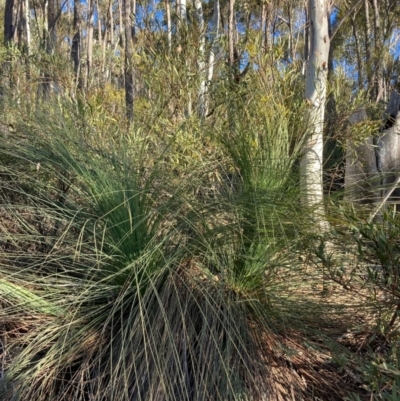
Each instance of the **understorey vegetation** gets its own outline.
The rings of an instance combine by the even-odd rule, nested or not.
[[[133,1],[47,1],[4,1],[4,35],[0,55],[0,401],[400,401],[400,217],[398,210],[399,164],[396,154],[399,123],[399,6],[397,1],[318,1],[277,0],[258,3],[243,1],[158,1],[151,5]],[[330,62],[310,61],[312,4],[324,4],[324,53]]]

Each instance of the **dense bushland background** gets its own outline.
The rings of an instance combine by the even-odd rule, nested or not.
[[[77,2],[4,2],[4,45],[1,49],[0,140],[0,400],[117,400],[181,401],[188,400],[398,400],[400,396],[399,344],[400,274],[400,219],[392,199],[384,199],[392,183],[374,171],[350,170],[361,160],[367,159],[375,139],[399,124],[385,113],[391,92],[398,87],[400,8],[396,1],[335,1],[331,7],[331,59],[325,129],[324,206],[309,207],[302,202],[299,165],[310,125],[304,93],[308,43],[307,6],[297,1],[201,3]],[[362,121],[353,118],[361,113],[367,117]]]

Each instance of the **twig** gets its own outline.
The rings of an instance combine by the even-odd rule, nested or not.
[[[368,223],[371,223],[374,218],[381,209],[391,195],[400,183],[400,175],[399,175],[394,183],[393,187],[389,190],[385,196],[378,205],[374,212],[373,212],[368,220]]]
[[[338,23],[337,23],[332,32],[330,39],[332,42],[332,40],[337,33],[339,29],[344,22],[357,7],[361,4],[362,0],[359,0],[350,8]]]

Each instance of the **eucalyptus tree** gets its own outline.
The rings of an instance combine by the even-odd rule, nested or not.
[[[18,37],[18,43],[22,51],[25,55],[27,60],[29,59],[31,43],[30,15],[30,9],[29,0],[20,0],[19,5],[19,13],[20,17],[18,23],[17,31]]]
[[[7,48],[11,46],[13,41],[14,33],[14,12],[15,7],[14,0],[5,0],[4,21],[4,43]],[[1,88],[10,87],[12,83],[10,78],[12,65],[11,57],[7,57],[4,61],[2,67],[2,77]],[[3,89],[0,91],[3,92]]]
[[[319,223],[321,227],[325,226],[324,220],[322,171],[323,163],[323,137],[325,106],[327,86],[328,60],[329,56],[330,40],[328,26],[328,0],[310,0],[309,5],[310,27],[310,57],[307,64],[305,97],[309,105],[309,110],[310,130],[306,141],[303,148],[303,154],[300,166],[300,183],[303,201],[305,206],[314,208],[320,217]]]
[[[83,85],[80,74],[81,52],[81,22],[79,6],[80,2],[76,0],[74,1],[73,16],[73,35],[71,47],[71,56],[73,64],[74,70],[75,80],[77,89],[81,89]]]
[[[87,15],[86,38],[87,42],[86,49],[86,60],[85,83],[85,89],[88,90],[91,71],[93,60],[93,35],[94,13],[94,0],[87,0]]]
[[[14,34],[14,9],[15,5],[14,0],[6,0],[5,4],[4,19],[4,41],[5,45],[9,45],[12,42]]]
[[[43,27],[41,48],[44,52],[46,58],[53,56],[57,50],[57,28],[56,24],[60,14],[59,6],[57,0],[45,0],[42,11],[43,15]],[[38,96],[43,98],[44,100],[48,100],[50,96],[53,79],[50,63],[44,63],[42,75],[42,81],[38,88]]]
[[[205,88],[206,88],[204,103],[203,117],[207,116],[209,107],[209,95],[208,90],[214,75],[214,67],[216,59],[216,55],[218,51],[218,40],[220,33],[220,25],[221,17],[220,4],[219,0],[214,0],[213,15],[211,23],[211,27],[210,38],[211,45],[208,62],[207,79]]]

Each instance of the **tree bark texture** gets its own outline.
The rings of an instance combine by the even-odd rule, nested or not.
[[[5,4],[4,21],[4,41],[5,45],[7,45],[13,40],[14,30],[14,23],[13,19],[14,15],[14,0],[6,0]]]
[[[81,47],[80,13],[79,6],[79,0],[74,0],[74,8],[73,29],[74,35],[72,40],[71,53],[71,58],[73,63],[74,69],[75,79],[76,85],[78,90],[82,89],[82,82],[80,76]]]
[[[307,66],[305,97],[309,105],[309,120],[310,130],[306,141],[303,147],[303,156],[300,165],[300,188],[304,205],[314,209],[322,221],[324,216],[323,199],[322,167],[323,165],[323,135],[327,80],[329,52],[330,44],[328,21],[328,4],[327,0],[310,0],[309,5],[310,27],[310,54]]]

